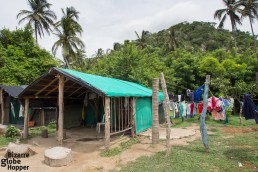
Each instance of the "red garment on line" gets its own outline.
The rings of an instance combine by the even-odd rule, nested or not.
[[[203,110],[203,103],[199,103],[198,106],[198,114],[201,114]]]
[[[208,106],[207,110],[211,112],[212,110],[221,111],[222,109],[222,104],[220,100],[214,96],[213,96],[209,98],[208,101]]]
[[[190,114],[193,114],[194,108],[194,103],[190,104]]]

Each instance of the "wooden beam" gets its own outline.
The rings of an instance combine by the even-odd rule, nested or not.
[[[57,96],[37,96],[31,95],[33,96],[24,96],[19,99],[23,99],[28,98],[31,99],[55,99],[59,97]],[[82,98],[74,97],[65,97],[65,99],[80,99]]]
[[[52,84],[58,80],[58,78],[56,78],[53,80],[45,86],[34,95],[38,95],[48,87]]]
[[[87,90],[81,93],[81,94],[76,97],[78,97],[82,96],[82,95],[87,93],[88,91]]]
[[[4,122],[5,115],[4,108],[4,96],[3,89],[1,89],[0,92],[0,97],[1,111],[1,116],[2,114],[1,119],[1,124],[5,123]]]
[[[47,93],[44,95],[47,96],[51,93],[55,91],[55,90],[59,88],[59,86],[57,86],[55,87]],[[63,82],[65,83],[69,81],[69,79],[67,77],[66,80]],[[61,75],[60,74],[60,76],[61,76]]]
[[[27,97],[25,100],[24,115],[24,126],[23,137],[24,139],[28,139],[28,133],[29,135],[28,129],[29,115],[29,100]]]
[[[74,83],[72,84],[65,89],[64,91],[66,91],[71,88],[78,83]]]
[[[158,98],[159,82],[159,78],[154,78],[152,81],[153,90],[152,95],[152,142],[153,144],[157,144],[159,141],[159,124],[158,107]]]
[[[58,140],[59,144],[63,144],[63,130],[64,114],[64,101],[63,103],[64,95],[64,76],[60,75],[59,77],[59,81],[58,90],[59,91],[58,96],[58,105],[59,109],[58,124]]]
[[[110,139],[110,99],[109,97],[105,97],[105,149],[107,150],[109,149]]]
[[[84,87],[82,86],[79,88],[78,88],[69,95],[69,98],[71,96],[78,91]]]
[[[136,135],[136,127],[135,123],[136,111],[136,98],[134,97],[132,98],[131,99],[131,136],[134,138]]]
[[[166,123],[166,155],[167,159],[170,153],[170,133],[171,131],[170,124],[171,126],[170,121],[169,108],[170,104],[168,94],[165,80],[163,72],[162,74],[161,72],[160,76],[162,87],[163,92],[165,97],[164,104],[164,108]]]

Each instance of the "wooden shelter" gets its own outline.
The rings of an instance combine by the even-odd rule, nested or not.
[[[18,95],[23,91],[26,86],[8,86],[0,85],[0,114],[1,124],[19,124],[23,123],[23,108],[21,103],[18,99]]]
[[[31,102],[37,100],[47,100],[56,104],[57,106],[58,140],[62,145],[63,139],[63,129],[83,125],[95,125],[104,120],[105,126],[105,146],[108,150],[111,135],[131,130],[132,136],[152,126],[151,102],[152,90],[143,86],[138,84],[117,79],[88,74],[68,69],[52,68],[47,72],[32,83],[24,90],[20,93],[19,98],[25,100],[24,133],[24,137],[28,138],[28,110]],[[158,100],[162,101],[164,97],[161,92]]]

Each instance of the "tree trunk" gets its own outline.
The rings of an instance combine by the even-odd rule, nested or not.
[[[236,51],[237,53],[237,45],[235,32],[236,30],[234,27],[233,23],[234,23],[231,15],[230,17],[232,29],[232,34],[234,41],[234,43]]]
[[[208,94],[210,79],[210,75],[206,75],[206,79],[204,89],[204,96],[203,100],[204,104],[203,110],[200,118],[200,130],[202,138],[202,140],[203,144],[206,149],[207,153],[209,151],[208,138],[207,130],[205,122],[206,115],[207,111],[208,103]]]
[[[170,121],[169,110],[169,106],[170,106],[168,94],[166,86],[165,77],[164,79],[164,74],[162,73],[161,72],[160,76],[162,87],[163,92],[165,97],[164,104],[164,109],[166,120],[166,157],[168,157],[170,153],[170,131],[171,133],[170,126]]]
[[[58,92],[59,90],[58,95],[58,106],[59,110],[58,123],[58,140],[59,144],[62,144],[63,142],[63,137],[64,137],[63,133],[64,133],[63,129],[64,113],[64,101],[63,103],[64,95],[64,76],[59,75],[59,85]]]
[[[130,102],[131,106],[131,127],[132,127],[131,131],[131,135],[134,139],[136,133],[135,129],[136,129],[135,121],[136,109],[135,111],[136,105],[136,100],[134,96],[132,99],[131,97],[131,104]]]
[[[34,28],[35,34],[36,44],[38,45],[37,31],[37,25],[35,21]]]
[[[256,47],[257,49],[256,44],[256,38],[254,33],[253,28],[252,22],[250,17],[249,15],[249,19],[252,33],[254,41],[254,50],[256,54]],[[258,57],[258,56],[257,55],[257,57]]]
[[[25,98],[25,102],[24,113],[24,125],[23,138],[26,139],[28,138],[28,128],[29,114],[29,99],[27,98]]]
[[[109,149],[110,139],[110,99],[109,97],[105,97],[105,110],[104,108],[105,114],[105,150],[108,150]]]
[[[158,98],[159,82],[159,78],[154,78],[153,80],[153,84],[152,101],[152,142],[153,144],[157,144],[159,141],[159,124],[158,107]]]

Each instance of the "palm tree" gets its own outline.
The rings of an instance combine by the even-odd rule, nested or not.
[[[142,49],[146,48],[148,44],[147,43],[147,36],[151,33],[148,31],[144,31],[143,29],[141,36],[139,36],[139,35],[135,30],[136,37],[137,35],[136,45]]]
[[[50,10],[50,6],[53,5],[49,3],[45,0],[28,0],[29,5],[31,9],[31,11],[27,10],[21,10],[19,14],[18,12],[17,19],[22,16],[25,16],[19,20],[19,24],[21,24],[23,21],[28,20],[29,22],[27,23],[31,24],[34,29],[36,41],[37,44],[38,42],[38,34],[41,38],[42,34],[44,37],[44,30],[49,34],[50,34],[51,28],[52,25],[53,27],[54,21],[57,18],[54,12]]]
[[[238,24],[242,25],[241,20],[240,16],[237,13],[239,9],[239,5],[238,1],[234,0],[222,0],[224,3],[226,7],[227,8],[217,10],[215,11],[214,16],[215,20],[217,17],[220,21],[218,28],[223,28],[225,20],[226,20],[227,16],[228,15],[230,19],[232,28],[232,32],[234,40],[235,48],[237,49],[236,39],[235,34],[236,29],[237,31],[237,24]]]
[[[166,42],[169,50],[172,51],[176,50],[179,46],[179,43],[177,39],[176,40],[176,35],[174,29],[173,28],[169,29],[166,33]]]
[[[65,9],[67,10],[62,9],[63,16],[60,21],[55,24],[55,28],[56,32],[54,33],[58,38],[58,39],[54,44],[52,48],[52,51],[55,56],[57,49],[60,48],[62,49],[62,54],[67,68],[69,68],[69,65],[71,61],[76,61],[77,56],[76,54],[80,49],[84,49],[84,44],[80,38],[78,37],[83,31],[82,27],[80,25],[77,21],[79,18],[78,14],[80,13],[73,7],[70,7]]]
[[[253,24],[255,19],[258,19],[258,0],[240,0],[239,4],[243,6],[244,8],[239,10],[239,11],[242,15],[242,17],[248,17],[250,22],[251,29],[254,41],[254,49],[256,53],[256,37],[254,33],[253,27],[252,23]]]

